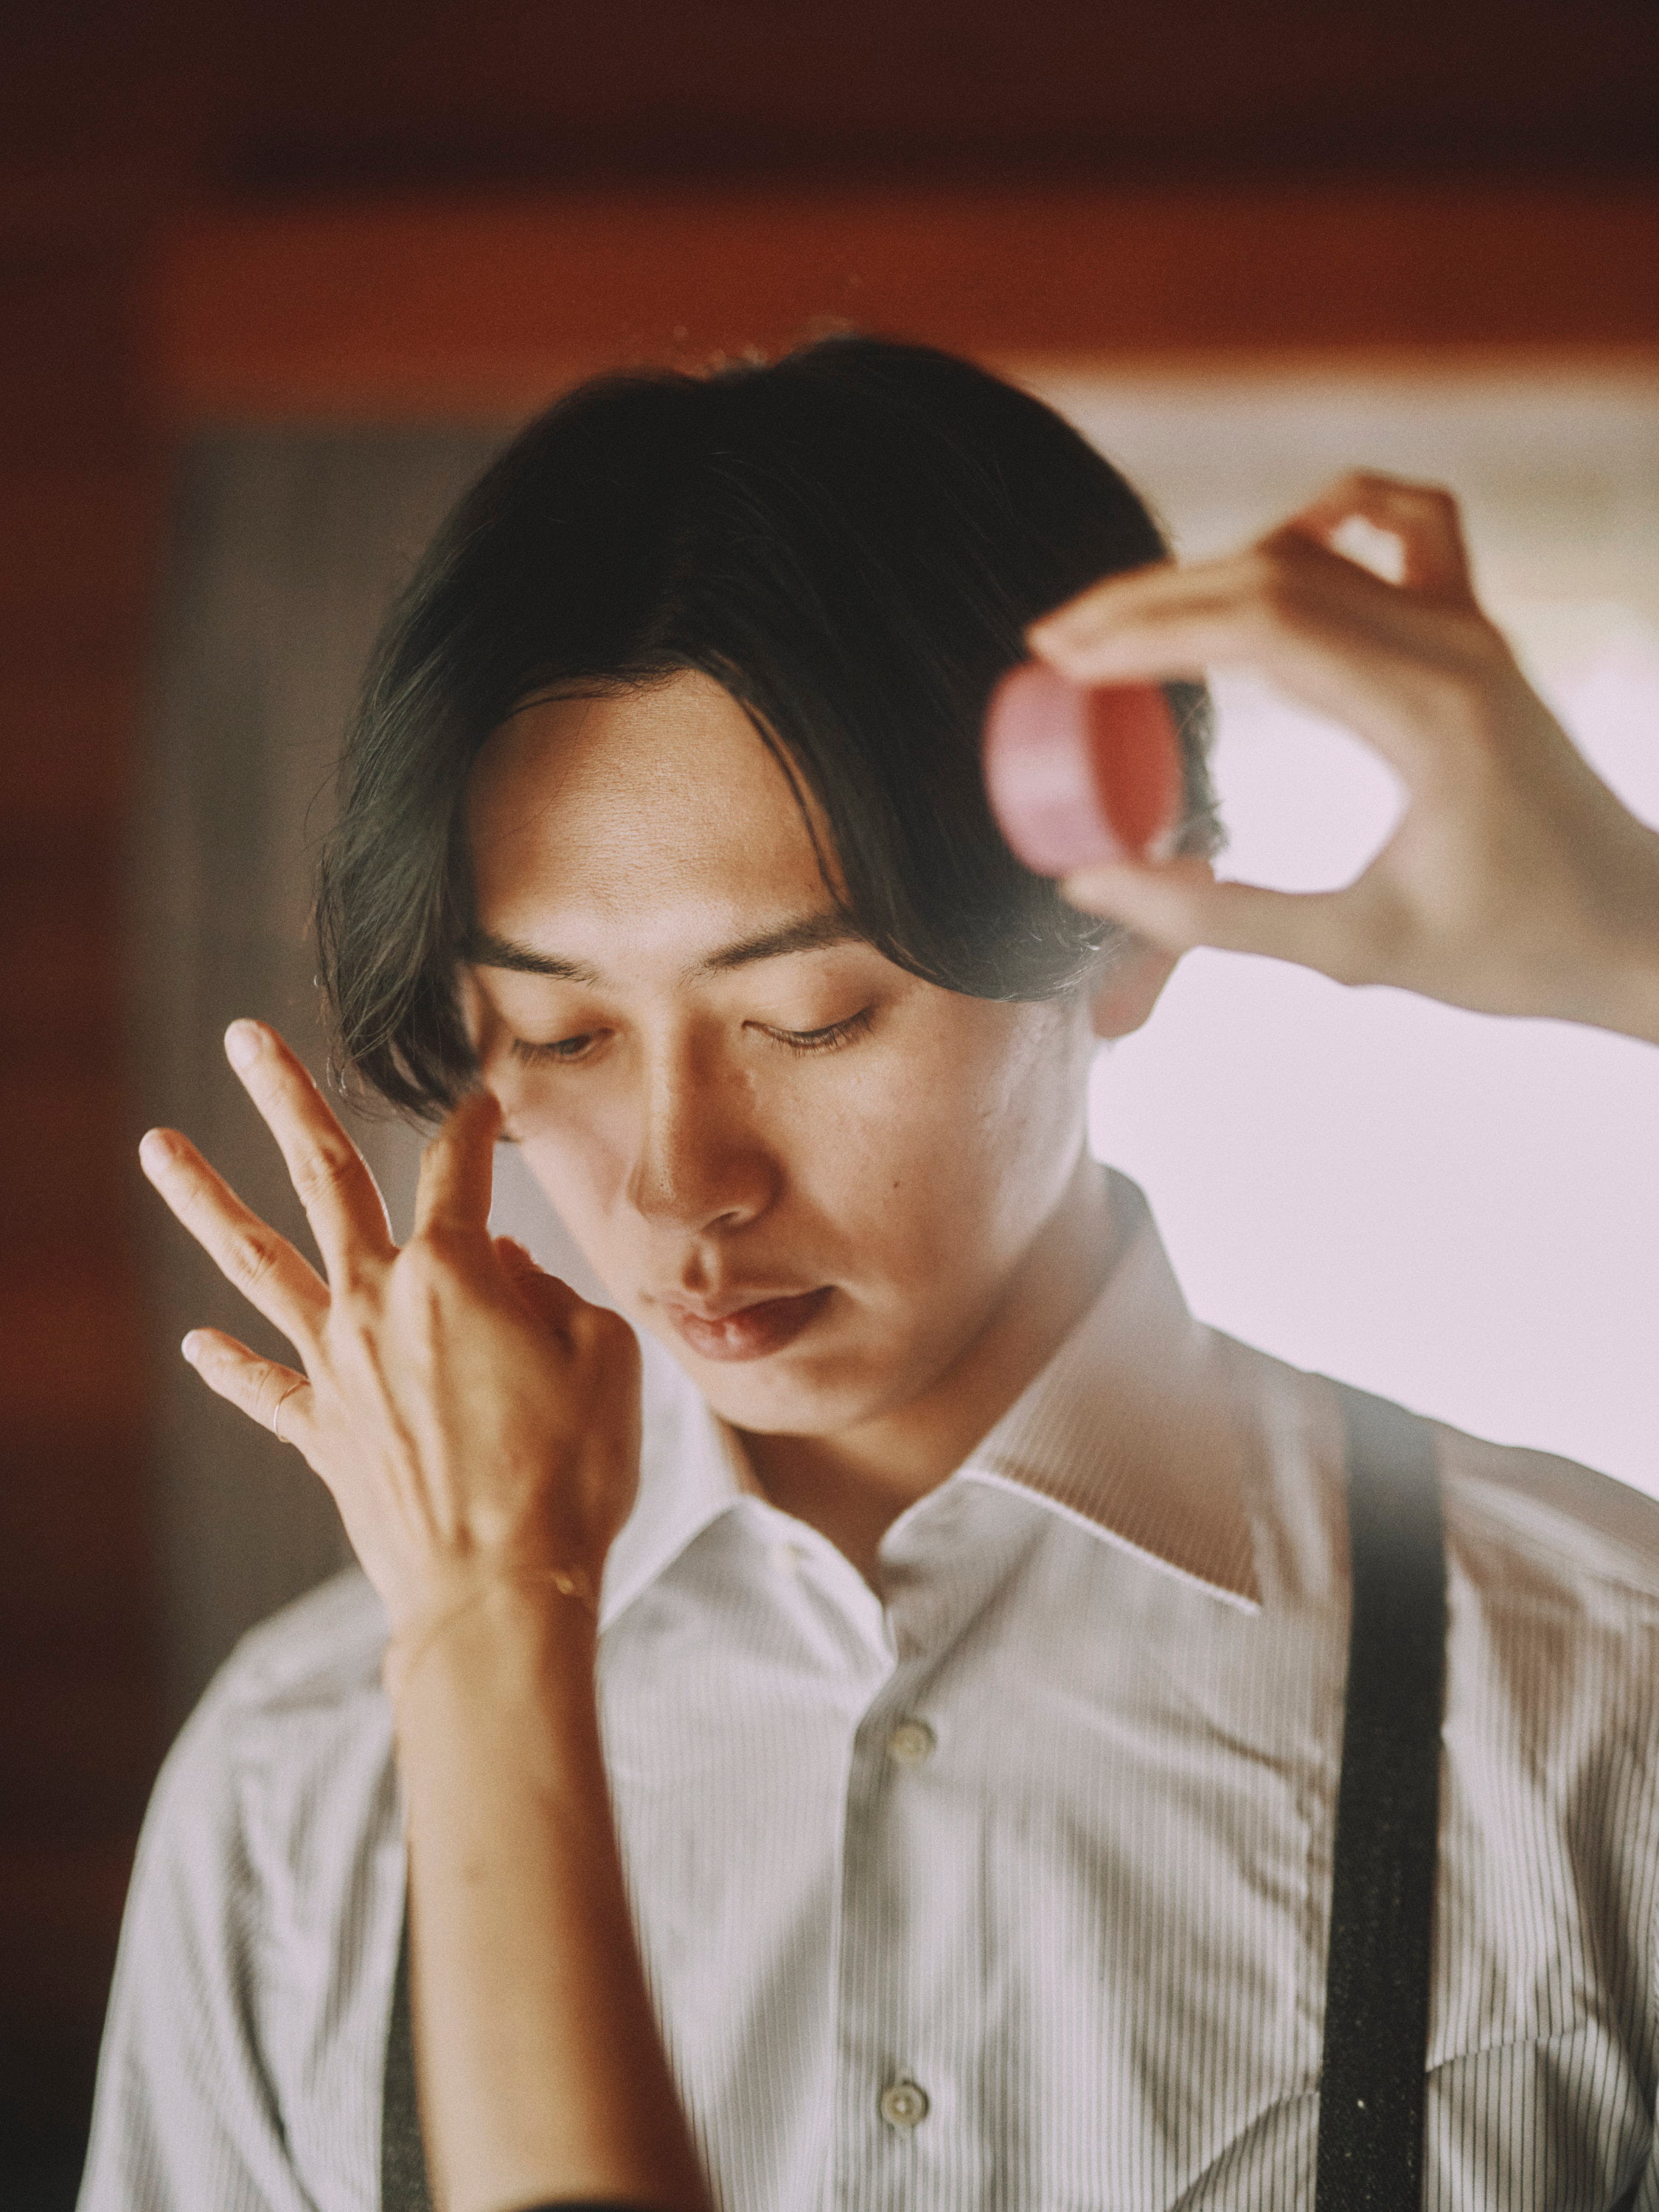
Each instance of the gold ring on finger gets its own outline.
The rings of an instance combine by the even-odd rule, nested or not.
[[[276,1402],[272,1413],[270,1424],[271,1432],[279,1443],[286,1443],[288,1440],[283,1436],[280,1425],[280,1419],[283,1409],[289,1399],[304,1386],[297,1380],[283,1395]]]

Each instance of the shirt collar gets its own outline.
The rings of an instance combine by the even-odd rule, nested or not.
[[[1223,1343],[1189,1313],[1143,1194],[1126,1176],[1112,1175],[1111,1196],[1118,1255],[1104,1288],[1042,1371],[966,1461],[961,1474],[1033,1493],[1090,1530],[1226,1600],[1253,1609],[1261,1603],[1238,1404],[1229,1382]]]
[[[735,1435],[708,1407],[695,1386],[654,1339],[641,1335],[642,1433],[640,1486],[634,1509],[613,1542],[605,1563],[601,1587],[600,1624],[602,1631],[712,1522],[744,1497],[763,1495]]]
[[[1036,1498],[1091,1532],[1233,1603],[1254,1609],[1261,1602],[1237,1408],[1227,1389],[1220,1342],[1190,1316],[1141,1192],[1125,1176],[1110,1178],[1117,1255],[1104,1289],[1036,1377],[951,1478],[1002,1485]],[[606,1626],[720,1516],[744,1498],[763,1496],[737,1439],[660,1346],[643,1339],[645,1413],[640,1492],[633,1513],[613,1544],[605,1572],[600,1620]]]

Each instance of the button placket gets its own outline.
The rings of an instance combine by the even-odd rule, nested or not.
[[[926,1894],[927,1832],[942,1815],[931,1772],[948,1742],[949,1714],[930,1712],[941,1678],[949,1685],[951,1654],[984,1595],[951,1547],[948,1561],[934,1559],[961,1519],[961,1505],[884,1579],[883,1607],[893,1671],[866,1708],[855,1735],[846,1800],[837,1980],[836,2143],[826,2203],[836,2212],[904,2212],[912,2191],[925,2185],[936,2198],[968,2202],[978,2192],[979,2154],[972,2129],[963,2130],[950,2062],[933,2052],[932,2023],[915,2009],[906,1975],[893,1972],[893,1960],[911,1948],[924,1963],[939,1945]],[[910,2069],[930,2072],[936,2063],[940,2074],[923,2083]]]

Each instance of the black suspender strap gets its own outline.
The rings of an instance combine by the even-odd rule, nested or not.
[[[432,2212],[432,2202],[418,2108],[410,1992],[409,1923],[405,1911],[389,2017],[384,2073],[380,2158],[380,2212]]]
[[[1348,1437],[1347,1480],[1352,1599],[1341,1771],[1336,1812],[1315,2212],[1408,2212],[1421,2204],[1426,2045],[1431,1983],[1446,1632],[1446,1583],[1440,1499],[1431,1431],[1421,1419],[1359,1391],[1339,1385]]]

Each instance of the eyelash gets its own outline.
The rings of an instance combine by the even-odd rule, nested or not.
[[[798,1057],[829,1052],[847,1045],[868,1031],[876,1011],[872,1006],[836,1024],[815,1030],[797,1032],[763,1027],[763,1033]],[[524,1064],[575,1065],[585,1056],[585,1048],[591,1042],[594,1032],[544,1043],[514,1039],[511,1048],[512,1055]]]
[[[583,1033],[576,1036],[548,1042],[538,1042],[514,1038],[510,1049],[514,1058],[528,1066],[552,1062],[557,1064],[574,1064],[583,1056],[581,1051],[568,1049],[573,1047],[586,1047],[591,1042],[593,1033]]]
[[[874,1018],[874,1007],[868,1007],[843,1020],[817,1030],[801,1032],[771,1030],[766,1032],[798,1057],[833,1050],[851,1042],[868,1030]]]

